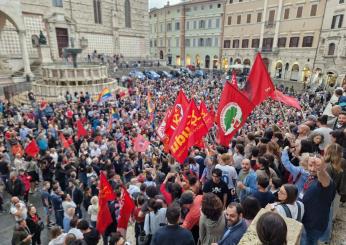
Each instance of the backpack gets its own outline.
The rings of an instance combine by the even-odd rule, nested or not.
[[[290,210],[286,204],[280,204],[280,206],[284,209],[286,216],[286,217],[291,218],[292,218],[292,215]],[[301,206],[299,202],[296,202],[298,207],[298,210],[297,221],[302,222],[301,211]]]

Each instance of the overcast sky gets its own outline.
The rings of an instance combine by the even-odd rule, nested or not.
[[[168,0],[149,0],[149,9],[155,7],[159,8],[164,6],[166,4]],[[170,1],[170,5],[176,4],[180,2],[182,0],[170,0],[169,3]]]

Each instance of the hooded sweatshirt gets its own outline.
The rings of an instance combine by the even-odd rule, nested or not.
[[[225,220],[224,215],[221,214],[218,220],[216,221],[209,219],[202,213],[201,214],[201,215],[199,223],[199,237],[201,244],[202,245],[209,245],[209,244],[218,242],[222,237],[224,233],[225,227]]]

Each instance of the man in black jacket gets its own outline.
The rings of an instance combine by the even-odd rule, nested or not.
[[[16,172],[11,172],[10,175],[10,179],[7,184],[7,190],[12,196],[16,196],[20,198],[21,199],[23,199],[24,194],[25,190],[25,188],[24,184],[17,176]]]
[[[168,225],[159,229],[155,234],[151,242],[151,245],[163,245],[161,244],[170,245],[195,245],[194,239],[190,231],[179,226],[178,222],[180,217],[181,210],[179,205],[174,204],[167,208],[166,216],[168,223]]]

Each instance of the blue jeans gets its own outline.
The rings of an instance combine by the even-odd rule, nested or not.
[[[62,228],[63,228],[63,224],[64,212],[63,210],[58,210],[56,211],[55,212],[55,216],[56,224]]]
[[[301,244],[299,245],[318,245],[318,241],[321,236],[322,238],[322,234],[323,236],[324,231],[317,230],[311,229],[307,229],[303,228],[303,231],[301,239]]]
[[[330,209],[328,223],[327,229],[325,230],[323,234],[320,238],[319,240],[322,242],[330,242],[332,233],[333,219],[334,207],[333,202]]]

